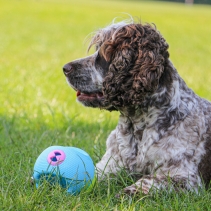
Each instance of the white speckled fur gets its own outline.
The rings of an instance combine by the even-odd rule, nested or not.
[[[98,101],[92,102],[81,102],[86,106],[103,108],[109,110],[115,109],[121,112],[118,124],[109,136],[106,142],[106,151],[101,160],[97,163],[98,177],[103,179],[106,174],[112,173],[116,174],[123,168],[130,173],[137,173],[143,176],[136,183],[124,189],[125,193],[132,194],[139,192],[148,193],[151,188],[164,189],[169,189],[173,188],[193,190],[197,191],[202,184],[204,179],[206,185],[210,183],[211,175],[211,103],[197,96],[185,83],[179,75],[170,60],[168,58],[165,62],[164,72],[168,72],[170,78],[160,86],[148,97],[147,106],[140,104],[134,107],[118,107],[114,105],[104,105],[104,98]],[[120,30],[131,23],[121,22],[116,24],[114,23],[96,33],[91,45],[95,44],[97,49],[96,53],[88,57],[68,63],[73,70],[67,74],[68,81],[74,89],[87,92],[92,92],[96,90],[102,91],[104,84],[104,80],[109,70],[97,67],[95,61],[101,47],[106,40],[115,42],[115,37],[119,30]],[[109,64],[111,69],[114,62],[118,62],[118,58],[112,58]],[[83,80],[86,74],[84,82],[80,82],[80,75]],[[121,55],[121,51],[115,55]],[[160,41],[164,42],[162,36]],[[155,55],[150,57],[154,59]],[[169,178],[171,182],[169,185]],[[132,115],[131,108],[133,109]]]
[[[174,125],[169,125],[170,134],[166,133],[161,139],[159,134],[163,131],[157,131],[155,127],[151,127],[159,118],[161,111],[151,107],[148,112],[136,117],[128,119],[128,117],[121,116],[118,124],[116,128],[107,139],[107,148],[106,153],[100,162],[96,166],[100,172],[109,173],[116,173],[121,168],[126,168],[132,171],[144,174],[146,172],[151,175],[158,175],[155,177],[162,178],[167,175],[171,178],[176,178],[181,177],[186,180],[186,188],[197,190],[198,186],[201,186],[202,184],[198,170],[198,165],[205,153],[204,141],[202,141],[202,137],[206,132],[207,127],[206,127],[204,118],[201,113],[198,101],[203,101],[191,91],[191,96],[192,101],[185,101],[188,95],[184,90],[180,90],[178,81],[174,81],[173,84],[171,106],[167,110],[182,106],[187,108],[193,115]],[[144,193],[148,193],[149,189],[153,186],[158,188],[165,187],[164,183],[161,187],[159,183],[154,182],[154,176],[151,178],[146,178],[148,186],[146,188],[143,183],[144,177],[131,186],[125,189],[125,192],[136,191],[138,190],[141,185]],[[128,121],[132,121],[134,130],[126,135],[122,133],[123,128],[126,127]],[[137,139],[134,135],[138,129],[140,131],[147,122],[148,127],[144,129],[143,135],[141,140]],[[133,155],[133,144],[137,143],[138,151],[136,156]],[[175,166],[173,165],[167,165],[170,160],[180,164]],[[185,159],[184,154],[188,155],[193,158],[191,160]],[[132,143],[128,140],[133,140]],[[185,100],[181,100],[182,97]],[[148,117],[152,115],[150,119]],[[141,122],[140,119],[144,119]]]

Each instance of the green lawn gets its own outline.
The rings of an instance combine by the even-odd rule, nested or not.
[[[35,160],[42,151],[49,146],[54,145],[75,146],[83,149],[88,152],[96,163],[105,152],[105,140],[109,133],[116,125],[118,118],[118,112],[109,112],[86,108],[75,102],[75,92],[67,85],[62,70],[62,66],[69,61],[87,55],[86,50],[88,45],[85,38],[93,31],[108,24],[116,17],[128,18],[127,13],[140,19],[144,22],[155,23],[170,45],[171,59],[182,76],[190,87],[201,96],[211,100],[211,78],[209,73],[211,65],[211,6],[190,5],[145,1],[119,1],[89,0],[0,0],[0,168],[0,210],[85,210],[119,210],[123,211],[146,210],[211,210],[211,192],[202,190],[199,195],[192,193],[158,193],[152,196],[141,196],[133,198],[127,197],[115,198],[116,194],[127,185],[131,184],[132,180],[124,175],[124,172],[116,178],[111,179],[97,185],[91,193],[83,193],[76,197],[68,195],[58,187],[52,189],[46,185],[38,190],[30,184],[29,178],[31,177]]]

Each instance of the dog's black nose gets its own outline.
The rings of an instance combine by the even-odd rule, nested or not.
[[[63,70],[64,74],[67,76],[72,70],[72,66],[68,63],[69,64],[64,65]]]

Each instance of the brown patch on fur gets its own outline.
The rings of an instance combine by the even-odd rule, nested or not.
[[[143,130],[137,130],[134,135],[135,135],[135,136],[137,140],[141,140],[143,135]]]
[[[170,159],[167,164],[167,167],[170,168],[171,166],[178,167],[179,167],[182,161],[181,160],[171,159]]]

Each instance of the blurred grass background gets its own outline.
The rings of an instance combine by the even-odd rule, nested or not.
[[[116,16],[118,20],[127,19],[129,14],[144,22],[155,23],[169,44],[170,57],[178,71],[187,83],[196,93],[205,98],[211,99],[211,78],[209,73],[211,65],[211,6],[205,5],[189,5],[173,3],[147,1],[143,1],[67,0],[0,0],[0,154],[0,164],[1,168],[0,181],[0,210],[67,210],[62,208],[64,202],[73,209],[86,210],[87,206],[96,210],[100,203],[104,205],[98,210],[131,210],[136,209],[137,204],[132,202],[124,206],[125,201],[111,201],[117,190],[115,185],[112,190],[99,190],[99,198],[95,192],[92,199],[99,202],[95,204],[88,204],[81,202],[79,197],[72,205],[68,204],[69,198],[64,196],[45,205],[45,201],[53,196],[48,192],[45,200],[45,192],[41,194],[29,186],[27,178],[31,176],[34,163],[38,155],[47,147],[51,145],[72,145],[83,149],[89,153],[96,163],[103,154],[105,149],[105,140],[109,133],[116,125],[119,113],[102,111],[95,109],[86,108],[75,102],[76,94],[66,83],[62,70],[64,64],[77,58],[87,56],[86,50],[88,45],[85,38],[92,32],[111,23]],[[168,198],[169,203],[163,205],[156,202],[156,206],[165,207],[169,210],[182,210],[176,207],[183,206],[180,199],[172,205],[173,199]],[[193,202],[193,210],[201,206],[202,201],[194,203],[191,199],[189,205]],[[155,206],[153,201],[146,201],[145,206]],[[115,203],[120,203],[121,209]],[[59,190],[55,196],[59,197]],[[203,195],[204,199],[210,195]],[[161,202],[165,198],[158,198]],[[107,197],[107,202],[102,199]],[[119,189],[125,187],[120,185]]]

